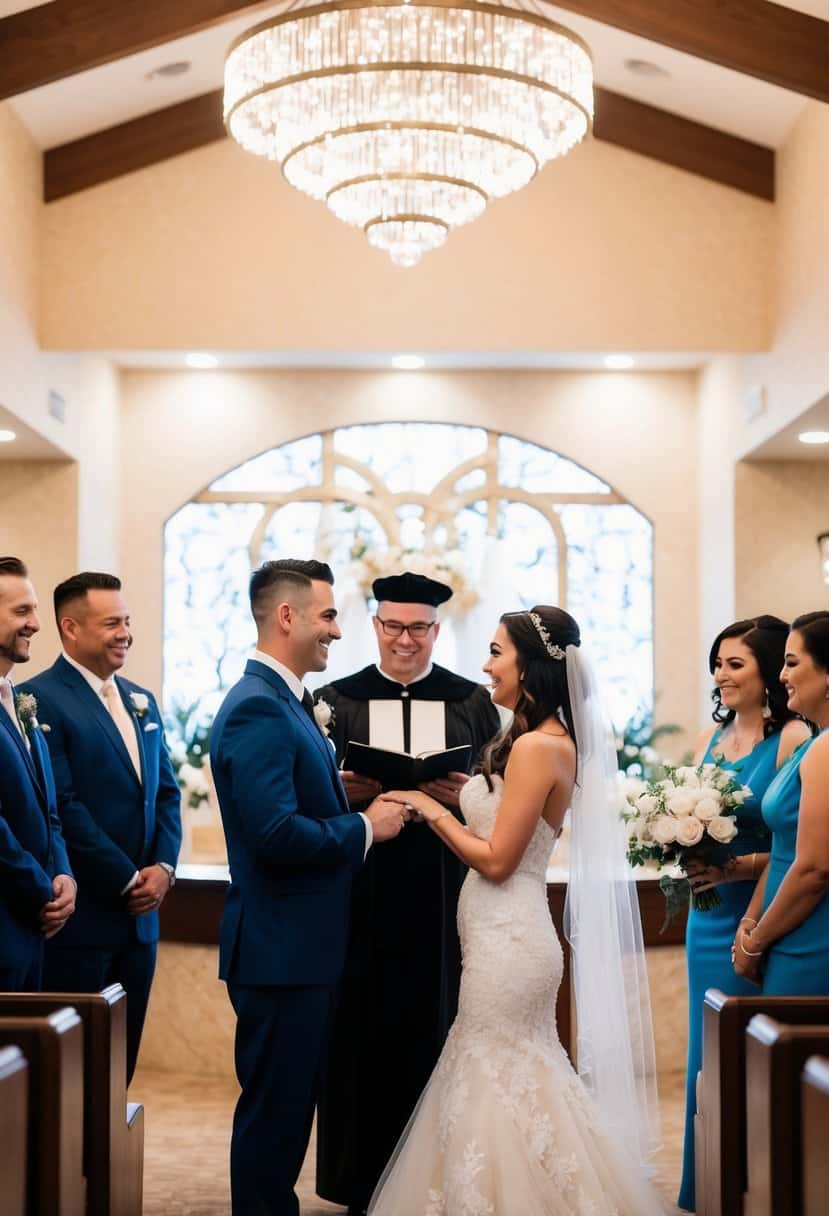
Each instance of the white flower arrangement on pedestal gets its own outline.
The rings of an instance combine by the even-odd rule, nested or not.
[[[395,546],[382,550],[372,550],[359,541],[352,549],[353,562],[346,572],[354,581],[367,602],[372,596],[372,584],[376,579],[408,571],[445,583],[452,589],[453,596],[441,609],[442,616],[459,618],[465,616],[480,600],[479,592],[469,583],[463,556],[459,550],[434,550],[427,552]]]

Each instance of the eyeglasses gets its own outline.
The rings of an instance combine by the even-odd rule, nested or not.
[[[415,622],[408,625],[392,620],[384,620],[378,616],[375,617],[386,635],[397,639],[406,631],[412,639],[422,639],[426,637],[429,631],[437,622],[434,620],[430,622]]]

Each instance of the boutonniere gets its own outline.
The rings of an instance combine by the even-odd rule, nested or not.
[[[148,694],[131,691],[129,695],[135,717],[140,719],[146,716],[149,710],[149,699]]]
[[[334,711],[330,704],[322,698],[315,703],[313,712],[316,723],[323,734],[328,737],[335,722],[335,716]]]
[[[37,701],[34,695],[27,693],[17,693],[15,699],[15,708],[19,722],[26,735],[30,737],[33,731],[39,727],[37,719]]]

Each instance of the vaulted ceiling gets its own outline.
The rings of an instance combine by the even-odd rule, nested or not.
[[[596,87],[595,137],[770,200],[774,195],[774,155],[809,97],[829,103],[829,0],[728,0],[568,0],[554,5],[542,0],[523,0],[523,4],[566,24],[589,44],[594,60]],[[235,36],[260,19],[292,6],[225,0],[58,0],[37,4],[24,0],[0,0],[0,99],[9,99],[45,155],[44,192],[49,201],[224,137],[221,94],[224,53]]]

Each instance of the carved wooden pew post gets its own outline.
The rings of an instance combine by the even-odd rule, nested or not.
[[[801,1080],[801,1103],[803,1216],[819,1216],[826,1211],[829,1200],[829,1057],[814,1056],[807,1061]]]
[[[18,1046],[8,1046],[0,1049],[0,1198],[3,1212],[11,1216],[26,1216],[26,1201],[29,1080],[27,1060]]]
[[[29,1128],[28,1213],[32,1216],[85,1216],[86,1189],[83,1171],[83,1125],[84,1113],[83,1056],[83,1023],[74,1009],[64,1007],[43,1017],[0,1017],[0,1046],[18,1045],[26,1057],[29,1067]]]

